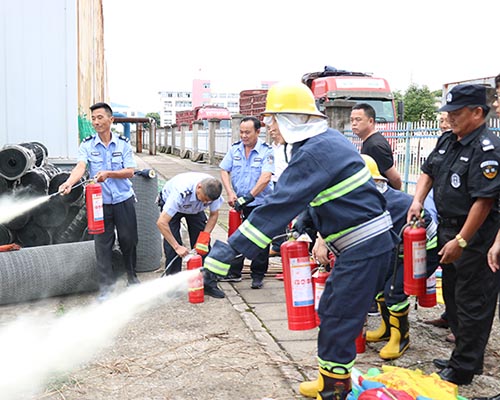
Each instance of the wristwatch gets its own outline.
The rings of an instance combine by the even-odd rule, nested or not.
[[[457,234],[456,237],[455,237],[458,242],[459,247],[464,248],[467,246],[467,241],[459,234]]]

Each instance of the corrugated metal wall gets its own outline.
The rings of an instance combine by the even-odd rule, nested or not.
[[[102,0],[17,0],[15,1],[0,1],[0,96],[0,147],[6,144],[15,144],[28,141],[37,141],[43,143],[48,149],[50,158],[72,159],[76,157],[78,146],[78,109],[86,109],[95,99],[104,100],[105,86],[102,16]]]

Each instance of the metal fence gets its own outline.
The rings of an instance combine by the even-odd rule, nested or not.
[[[416,183],[421,172],[421,166],[433,149],[440,134],[437,121],[424,121],[416,123],[402,123],[376,127],[387,139],[393,151],[396,168],[401,175],[403,183],[403,191],[414,194]],[[193,143],[193,131],[181,130],[175,130],[168,132],[163,128],[159,128],[157,132],[157,141],[160,148],[164,148],[167,152],[175,153],[174,149],[182,149],[185,153],[194,152]],[[217,128],[214,133],[215,149],[215,159],[220,160],[228,151],[235,137],[238,137],[237,132]],[[197,135],[198,145],[197,149],[198,153],[209,153],[210,130],[198,130]],[[351,130],[345,130],[344,135],[360,150],[362,142]],[[489,120],[489,128],[500,137],[500,122],[497,118]],[[260,138],[269,141],[266,131],[262,128]]]

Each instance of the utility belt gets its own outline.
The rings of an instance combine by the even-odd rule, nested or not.
[[[390,230],[393,226],[392,220],[389,212],[385,211],[384,213],[373,219],[355,227],[339,237],[326,242],[327,247],[337,256],[342,252],[347,250],[368,240],[385,232]]]
[[[444,217],[438,216],[439,227],[440,226],[446,228],[454,228],[459,227],[461,228],[464,224],[467,218],[467,216],[446,217]]]

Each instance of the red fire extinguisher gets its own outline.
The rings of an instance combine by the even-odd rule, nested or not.
[[[289,330],[305,330],[314,328],[317,326],[314,307],[314,300],[308,243],[303,241],[286,241],[281,245],[280,249],[282,260],[288,323]]]
[[[190,303],[200,303],[204,302],[204,289],[203,276],[200,269],[203,263],[201,255],[196,254],[191,257],[187,262],[187,270],[194,270],[198,269],[197,273],[193,276],[189,278],[188,285],[188,298]]]
[[[358,336],[355,340],[356,352],[358,354],[364,353],[366,350],[366,340],[367,322],[366,317],[365,319],[362,330]]]
[[[422,307],[431,308],[437,305],[436,286],[436,271],[426,280],[426,291],[424,295],[418,297],[418,305]]]
[[[326,281],[330,274],[323,265],[319,265],[313,273],[312,277],[313,285],[314,301],[315,319],[318,326],[320,325],[320,319],[318,313],[318,309],[320,300],[325,288]]]
[[[102,189],[100,184],[96,183],[90,183],[85,187],[86,205],[87,217],[88,229],[88,233],[93,235],[100,234],[104,233],[104,215],[102,195]]]
[[[228,234],[228,238],[236,231],[241,224],[242,222],[241,213],[237,211],[233,208],[232,207],[229,211],[229,215]]]
[[[416,221],[411,221],[413,222],[403,230],[404,262],[404,292],[408,295],[412,295],[421,296],[425,295],[426,287],[426,230]]]

